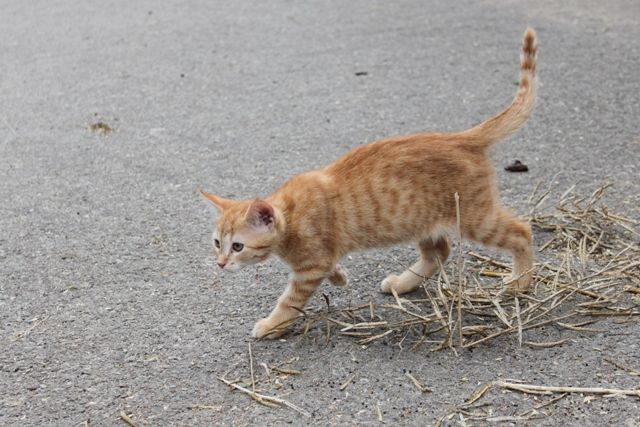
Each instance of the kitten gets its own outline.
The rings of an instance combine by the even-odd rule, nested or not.
[[[220,211],[213,240],[219,268],[231,271],[266,260],[270,255],[276,254],[292,268],[292,274],[288,285],[270,315],[254,324],[253,337],[279,337],[285,330],[281,327],[297,316],[324,279],[336,285],[347,285],[347,274],[338,262],[348,252],[412,241],[416,242],[420,253],[418,261],[401,275],[390,275],[382,281],[381,290],[389,294],[393,288],[399,295],[414,290],[424,279],[438,271],[438,261],[444,263],[450,253],[450,243],[446,233],[456,225],[455,193],[459,193],[462,236],[512,253],[514,261],[513,275],[504,281],[509,292],[526,292],[532,280],[532,237],[529,224],[520,221],[500,206],[494,168],[487,153],[492,145],[516,132],[528,118],[534,107],[536,94],[535,60],[537,47],[534,30],[528,29],[524,34],[518,91],[511,105],[501,113],[470,129],[454,133],[424,133],[387,139],[359,146],[325,168],[295,176],[265,199],[234,201],[201,192]]]

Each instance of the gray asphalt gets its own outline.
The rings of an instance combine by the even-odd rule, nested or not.
[[[198,187],[230,198],[266,195],[294,173],[324,165],[356,145],[385,136],[422,131],[463,129],[503,109],[514,95],[522,31],[530,24],[539,32],[539,106],[523,131],[494,150],[504,202],[519,214],[537,183],[555,184],[559,192],[574,184],[585,194],[607,181],[615,184],[607,202],[620,213],[640,220],[638,181],[640,142],[640,4],[634,0],[552,2],[482,1],[289,1],[46,1],[0,1],[0,384],[0,425],[124,425],[118,415],[124,410],[139,425],[377,424],[376,404],[387,424],[430,425],[461,402],[482,382],[511,377],[542,384],[637,387],[637,379],[617,373],[601,359],[606,352],[639,368],[640,332],[636,323],[608,323],[609,333],[573,335],[563,348],[523,349],[510,337],[461,353],[400,350],[393,340],[363,347],[350,340],[334,338],[326,345],[321,330],[311,331],[311,338],[253,342],[249,336],[253,322],[268,313],[285,284],[287,271],[277,260],[233,276],[219,275],[211,255],[212,212],[198,196]],[[601,399],[588,403],[579,396],[565,399],[535,425],[640,425],[639,399]],[[218,376],[248,376],[247,346],[251,342],[257,370],[284,362],[302,374],[279,379],[282,388],[267,389],[312,413],[310,420],[289,409],[270,409],[228,389]],[[344,263],[355,280],[348,289],[323,288],[335,306],[387,298],[378,294],[378,282],[398,266],[386,250],[354,255]],[[501,415],[530,406],[520,394],[494,395],[494,405]],[[530,166],[529,174],[506,174],[501,167],[517,157]],[[115,130],[107,137],[89,132],[88,126],[102,120]],[[407,369],[434,391],[423,395],[404,376]],[[391,253],[409,263],[414,253],[404,246]],[[550,330],[532,333],[530,339],[547,340]],[[355,373],[354,381],[342,391],[339,386]]]

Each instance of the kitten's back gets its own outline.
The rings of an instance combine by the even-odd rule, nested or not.
[[[491,215],[499,200],[495,181],[495,170],[485,150],[494,143],[509,136],[524,124],[534,107],[537,87],[535,58],[537,49],[535,34],[531,28],[524,33],[520,70],[520,79],[517,93],[510,106],[497,115],[466,131],[454,133],[424,133],[387,139],[357,147],[347,154],[322,170],[333,184],[332,189],[338,196],[331,199],[338,226],[345,235],[348,249],[385,245],[414,239],[418,236],[437,235],[454,224],[456,216],[454,194],[459,193],[463,226],[473,238],[473,229],[482,226],[482,215]]]
[[[297,231],[309,237],[322,236],[324,246],[333,248],[337,257],[355,249],[389,245],[405,241],[440,235],[455,224],[456,216],[454,193],[459,193],[463,232],[472,238],[479,234],[476,230],[485,227],[485,217],[497,217],[498,195],[495,183],[495,170],[487,154],[488,147],[516,131],[527,119],[535,104],[536,89],[535,58],[537,48],[534,30],[528,29],[524,35],[520,67],[520,79],[517,93],[510,106],[500,113],[469,130],[453,133],[423,133],[386,139],[357,147],[333,163],[318,171],[295,177],[277,191],[274,197],[293,216],[288,219]]]

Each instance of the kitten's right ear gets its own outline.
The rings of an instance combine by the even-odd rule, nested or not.
[[[217,210],[221,212],[230,207],[233,202],[232,200],[222,198],[209,193],[203,190],[200,190],[200,193],[210,202],[215,206]]]
[[[276,223],[277,219],[274,208],[266,201],[259,199],[255,199],[251,204],[248,209],[245,217],[248,223],[259,229],[265,228],[269,230],[272,230]]]

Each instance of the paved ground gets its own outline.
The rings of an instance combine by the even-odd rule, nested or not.
[[[140,425],[377,424],[376,404],[387,424],[429,425],[460,403],[482,382],[509,377],[543,384],[633,387],[638,381],[602,362],[603,351],[639,369],[640,331],[636,323],[605,323],[610,333],[574,334],[564,347],[539,350],[520,348],[509,338],[455,356],[451,352],[403,351],[391,340],[364,348],[350,340],[334,338],[326,345],[321,331],[312,331],[311,339],[252,343],[255,362],[273,365],[296,358],[287,366],[303,374],[279,379],[282,388],[270,390],[314,414],[309,421],[291,410],[266,408],[229,389],[216,379],[230,369],[233,375],[248,375],[247,349],[252,322],[268,313],[286,280],[286,269],[275,261],[234,276],[219,276],[210,254],[211,212],[196,194],[199,187],[231,197],[266,195],[291,174],[328,163],[349,148],[383,136],[426,130],[455,130],[474,124],[506,106],[514,92],[521,32],[530,24],[537,29],[540,41],[540,103],[527,128],[493,153],[498,166],[518,157],[530,165],[530,174],[499,175],[505,203],[517,211],[538,182],[555,182],[561,190],[573,184],[586,193],[604,181],[615,183],[608,203],[629,217],[640,218],[638,189],[640,94],[640,5],[634,0],[551,2],[479,1],[290,1],[102,1],[0,2],[0,201],[0,425],[119,425],[122,410]],[[590,403],[579,396],[563,399],[539,425],[640,425],[639,399],[598,399]],[[355,255],[345,263],[358,282],[346,290],[326,288],[335,306],[385,297],[377,294],[378,282],[397,265],[383,251]],[[512,414],[531,405],[522,395],[493,393],[496,415]],[[407,369],[434,390],[422,395],[406,380]],[[116,129],[110,136],[98,136],[86,127],[101,120]],[[393,253],[407,262],[413,258],[412,250],[400,248]],[[354,373],[354,382],[342,391],[338,388]]]

